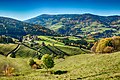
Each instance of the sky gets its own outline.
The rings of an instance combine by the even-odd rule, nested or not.
[[[20,20],[25,20],[29,19],[33,17],[35,17],[42,14],[80,14],[89,13],[103,16],[116,15],[120,15],[120,0],[0,0],[0,16],[9,17]]]

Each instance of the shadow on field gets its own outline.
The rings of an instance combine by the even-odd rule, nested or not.
[[[56,75],[66,74],[68,71],[64,71],[58,70],[53,73]]]
[[[90,77],[94,77],[106,74],[110,73],[108,72],[103,72],[98,74],[87,76],[79,78],[77,78],[78,80],[83,79],[89,78]]]

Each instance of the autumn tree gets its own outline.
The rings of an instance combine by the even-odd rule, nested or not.
[[[102,39],[95,43],[93,47],[91,49],[93,52],[98,53],[110,53],[114,51],[119,51],[120,49],[120,36],[115,36],[111,38],[106,38]]]

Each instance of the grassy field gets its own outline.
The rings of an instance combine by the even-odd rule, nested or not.
[[[83,54],[86,53],[86,52],[77,47],[75,47],[64,45],[64,43],[60,42],[59,42],[56,40],[52,39],[52,37],[50,36],[39,36],[39,38],[43,39],[39,41],[36,41],[40,44],[42,44],[42,42],[44,42],[47,46],[48,44],[52,46],[50,47],[51,49],[52,50],[56,52],[54,48],[55,48],[59,49],[59,53],[61,51],[69,55]],[[50,51],[45,48],[40,51],[43,52],[48,53],[46,52],[50,53],[48,52],[54,53]],[[72,40],[79,40],[79,38],[75,37],[71,37],[73,36],[69,37],[71,41]],[[54,47],[52,47],[53,45],[54,42]],[[62,38],[61,36],[60,38]],[[56,38],[57,38],[57,37],[56,36]],[[58,36],[58,38],[59,38],[59,37]],[[44,41],[42,41],[42,40],[43,40]],[[49,46],[48,45],[48,47],[49,47]]]
[[[22,44],[20,48],[16,53],[16,57],[20,57],[24,58],[29,57],[36,57],[36,51],[27,47],[23,45]]]
[[[79,38],[74,36],[70,36],[68,37],[67,38],[70,40],[74,40],[74,41],[78,40],[82,40]],[[57,39],[62,39],[66,38],[67,37],[54,37]]]
[[[22,44],[16,53],[15,52],[16,57],[23,57],[21,58],[25,57],[23,58],[30,57],[35,57],[36,55],[36,51],[27,47],[23,45]],[[0,52],[3,52],[4,56],[5,55],[10,52],[16,48],[18,44],[0,44]]]
[[[77,80],[75,79],[81,80],[79,79],[86,80],[120,80],[120,52],[115,52],[117,53],[107,54],[83,54],[72,56],[67,57],[64,59],[55,59],[55,64],[54,68],[48,70],[52,72],[53,73],[48,72],[47,73],[45,69],[32,70],[31,72],[31,70],[27,64],[25,59],[18,59],[20,58],[12,59],[8,59],[11,63],[17,66],[20,65],[21,67],[22,68],[18,67],[22,70],[23,68],[24,72],[21,72],[21,75],[17,76],[12,76],[8,77],[2,76],[1,75],[0,80]],[[2,63],[5,62],[4,58],[0,58],[0,62],[2,59]],[[29,69],[28,71],[26,70]]]
[[[40,49],[41,54],[46,54],[44,53],[53,54],[55,53],[56,54],[63,54],[64,53],[70,55],[72,55],[81,54],[86,53],[80,49],[81,48],[75,47],[64,45],[64,43],[60,42],[59,42],[56,40],[52,39],[52,37],[50,36],[39,36],[39,38],[43,39],[35,42],[39,42],[37,43],[42,44],[43,41],[48,47],[49,48],[43,47],[38,47],[42,49]],[[16,52],[16,57],[25,57],[23,58],[28,57],[35,57],[37,51],[36,51],[33,49],[31,49],[23,45],[19,47],[21,48]],[[0,44],[0,50],[2,53],[3,51],[5,55],[6,54],[12,50],[16,48],[17,44]],[[78,38],[74,37],[70,37],[70,39],[74,40],[78,40]],[[49,43],[50,46],[48,46]],[[54,42],[54,47],[53,45]]]
[[[59,49],[60,49],[66,53],[71,56],[74,55],[81,54],[85,54],[86,52],[81,50],[80,48],[68,46],[55,46]]]
[[[28,59],[27,58],[26,59],[23,59],[23,58],[10,58],[10,57],[5,57],[5,56],[0,55],[0,75],[3,75],[2,71],[4,71],[4,69],[3,69],[5,65],[8,65],[14,68],[14,73],[15,75],[19,75],[19,74],[22,75],[22,73],[24,73],[27,72],[28,70],[30,71],[31,69],[30,66],[28,65]],[[0,78],[0,80],[2,79]],[[1,77],[1,76],[0,76]]]
[[[59,24],[52,25],[51,28],[52,30],[56,31],[63,26],[61,23],[57,23]]]
[[[3,52],[4,56],[5,55],[17,47],[17,44],[0,44],[0,52]]]
[[[37,41],[39,40],[34,41],[40,44],[38,46],[34,46],[34,47],[29,46],[29,44],[30,43],[24,44],[28,46],[21,45],[17,52],[15,53],[15,57],[18,58],[20,57],[25,58],[31,57],[33,58],[37,58],[39,53],[41,56],[45,54],[54,54],[56,57],[61,58],[59,57],[64,57],[64,55],[68,55],[70,56],[79,54],[83,54],[87,53],[86,51],[79,49],[81,48],[76,47],[68,46],[63,43],[56,40],[54,40],[52,36],[37,36],[42,40]],[[15,49],[17,45],[18,44],[0,44],[0,49],[2,53],[3,51],[5,55],[6,54]],[[79,38],[72,36],[68,38],[71,40],[79,40]],[[46,46],[41,46],[42,42],[44,42]],[[62,37],[61,37],[59,38],[64,38]],[[38,55],[37,53],[38,51]]]
[[[42,44],[42,42],[45,42],[46,45],[50,44],[51,45],[55,44],[53,45],[58,46],[64,46],[64,43],[59,42],[53,39],[50,39],[53,37],[49,36],[37,36],[43,40],[37,41],[39,44]]]
[[[37,60],[36,50],[33,49],[25,46],[23,45],[21,45],[19,49],[16,53],[16,58],[5,57],[5,56],[0,55],[0,80],[81,80],[79,79],[86,80],[120,80],[120,52],[113,53],[109,54],[90,54],[88,50],[88,53],[86,50],[75,47],[70,46],[66,46],[61,43],[56,41],[49,36],[39,36],[45,43],[46,44],[47,42],[51,44],[47,46],[40,46],[40,50],[41,54],[47,54],[45,53],[52,54],[63,56],[63,54],[68,54],[63,58],[56,58],[54,59],[55,63],[55,65],[51,70],[50,68],[48,73],[46,69],[33,69],[29,66],[28,62],[30,58],[34,58],[37,62]],[[18,44],[0,44],[0,48],[3,52],[7,54],[10,51],[14,49],[17,45]],[[14,68],[13,75],[14,76],[4,76],[3,73],[4,67],[5,65],[9,65]],[[51,43],[55,43],[55,45],[53,47]],[[71,39],[77,39],[72,37]],[[43,41],[38,41],[41,42]],[[87,53],[89,54],[84,54]],[[67,56],[68,55],[70,56]]]

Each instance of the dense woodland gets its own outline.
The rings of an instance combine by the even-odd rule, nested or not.
[[[57,34],[53,31],[44,27],[40,26],[41,25],[29,24],[24,22],[9,18],[4,17],[0,17],[0,35],[5,35],[13,37],[17,37],[18,38],[28,34],[41,35],[55,35]]]
[[[120,35],[120,16],[101,16],[90,14],[70,14],[56,15],[52,15],[44,14],[39,16],[38,16],[34,18],[24,21],[26,22],[35,24],[39,24],[41,25],[57,32],[64,35],[72,35],[87,36],[87,37],[91,36],[95,38],[108,37],[112,37],[114,35]]]

